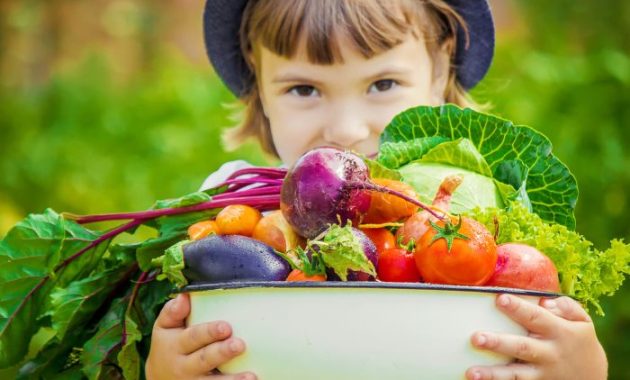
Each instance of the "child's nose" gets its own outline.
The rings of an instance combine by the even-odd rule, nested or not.
[[[332,112],[327,119],[326,125],[324,126],[323,137],[326,142],[335,146],[340,146],[345,148],[349,148],[358,143],[368,138],[370,134],[370,128],[367,119],[363,117],[364,113],[350,107],[344,107],[344,109],[339,109]]]

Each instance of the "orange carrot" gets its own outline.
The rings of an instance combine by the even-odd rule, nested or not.
[[[369,209],[363,221],[366,223],[384,223],[397,221],[408,217],[415,213],[419,207],[399,198],[394,195],[376,192],[371,192],[371,201]],[[417,199],[418,197],[413,188],[409,185],[399,181],[388,179],[374,178],[370,181],[378,185],[383,186],[402,193],[410,197]]]

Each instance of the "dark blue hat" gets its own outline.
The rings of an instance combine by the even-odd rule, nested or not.
[[[215,70],[230,90],[239,97],[246,94],[251,85],[253,76],[243,57],[240,45],[239,31],[243,12],[248,0],[207,0],[204,15],[204,34],[207,53]],[[457,31],[457,50],[455,56],[455,62],[458,82],[466,89],[472,88],[484,77],[490,66],[494,51],[494,26],[491,12],[487,0],[446,0],[464,19],[468,28],[468,42],[463,28],[459,27]]]

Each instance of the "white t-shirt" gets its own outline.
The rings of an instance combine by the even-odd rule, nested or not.
[[[255,166],[246,161],[242,160],[236,160],[234,161],[229,161],[222,165],[219,169],[208,176],[203,183],[199,191],[201,191],[213,188],[222,183],[232,174],[236,171],[242,169],[254,167]]]

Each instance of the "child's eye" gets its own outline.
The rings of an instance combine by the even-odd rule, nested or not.
[[[389,90],[396,86],[398,84],[395,80],[389,79],[381,79],[383,80],[378,80],[371,84],[368,90],[369,93],[376,92],[384,92]]]
[[[309,85],[297,85],[289,89],[289,93],[300,97],[310,97],[319,95],[318,91],[313,86]]]

